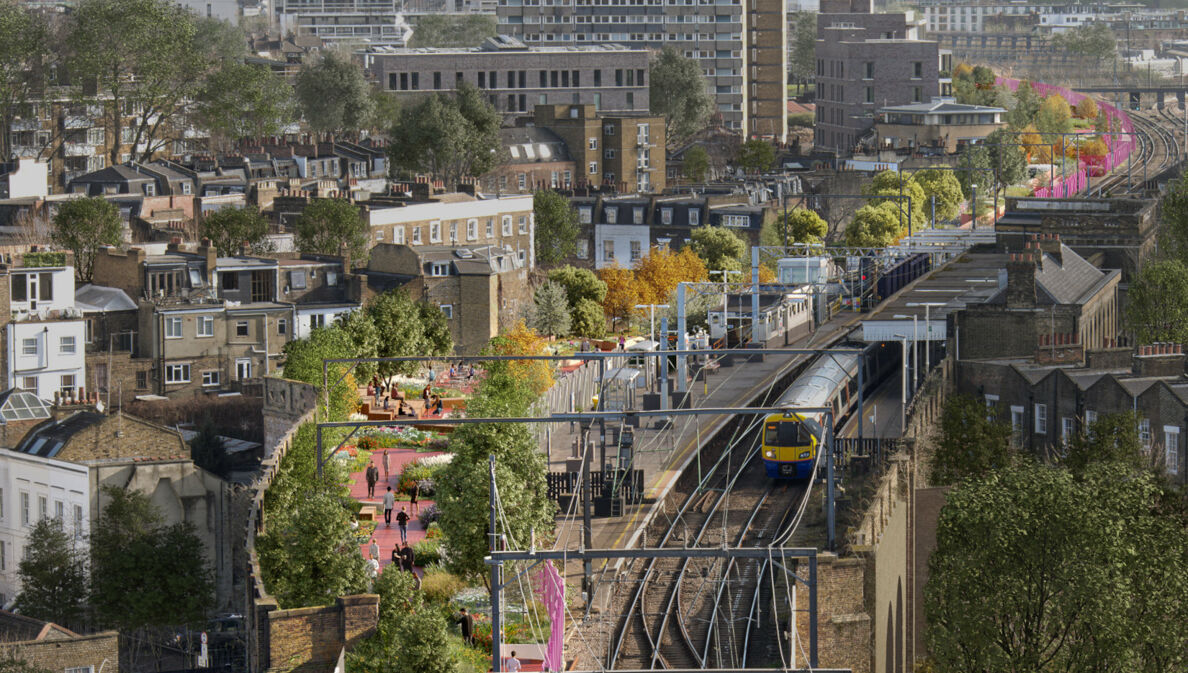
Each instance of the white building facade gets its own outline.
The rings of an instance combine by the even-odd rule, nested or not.
[[[17,267],[9,275],[12,321],[7,328],[7,388],[16,388],[33,392],[41,399],[50,400],[57,394],[64,397],[72,397],[85,382],[85,355],[86,327],[81,312],[74,304],[74,268],[70,266],[54,267]]]

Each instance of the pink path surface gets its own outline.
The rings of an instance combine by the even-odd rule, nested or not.
[[[408,495],[398,494],[397,500],[390,527],[385,524],[383,518],[382,500],[386,487],[383,473],[382,450],[371,453],[371,461],[380,471],[380,480],[376,485],[374,498],[368,498],[366,479],[363,471],[350,473],[350,493],[351,497],[365,504],[375,505],[377,510],[377,526],[373,535],[380,547],[380,559],[381,571],[390,563],[392,549],[400,544],[399,529],[394,519],[401,507],[405,507],[411,517],[406,534],[410,548],[425,538],[425,531],[408,503]],[[389,475],[388,482],[395,488],[404,465],[415,460],[443,454],[443,452],[418,452],[408,449],[389,449]],[[369,539],[360,545],[360,551],[364,558],[368,558]],[[433,504],[432,500],[422,499],[418,501],[418,507],[423,508]]]

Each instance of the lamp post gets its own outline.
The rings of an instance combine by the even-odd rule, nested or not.
[[[723,336],[725,337],[728,327],[728,278],[730,274],[742,275],[742,271],[738,270],[722,270],[710,270],[707,275],[712,275],[717,274],[722,276],[723,290],[722,320]]]
[[[656,308],[665,309],[671,308],[668,304],[638,304],[633,307],[639,309],[649,309],[650,319],[650,330],[649,335],[651,341],[655,342],[655,312]]]
[[[921,306],[925,308],[925,347],[924,351],[925,357],[925,369],[926,375],[930,370],[930,346],[932,341],[931,334],[930,309],[934,307],[942,307],[947,304],[944,302],[910,302],[904,305],[913,308]]]
[[[902,436],[906,430],[906,417],[907,395],[906,383],[907,379],[906,362],[907,364],[907,339],[906,335],[900,334],[894,334],[893,336],[900,339],[902,347],[901,386],[901,418],[900,435]]]
[[[896,314],[893,318],[899,320],[906,320],[910,317],[913,323],[912,338],[912,353],[911,360],[912,382],[911,392],[913,396],[917,389],[918,381],[918,368],[919,352],[918,343],[917,316],[913,314],[912,316]],[[905,363],[905,379],[906,377],[906,361]]]

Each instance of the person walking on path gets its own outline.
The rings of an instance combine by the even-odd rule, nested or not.
[[[510,656],[505,663],[505,670],[509,673],[521,673],[522,665],[516,656],[516,652],[514,650],[510,652]]]
[[[380,557],[380,549],[377,540],[373,537],[371,540],[368,548],[370,557],[372,559],[378,560]]]
[[[367,498],[373,498],[374,496],[375,486],[379,478],[379,472],[377,467],[373,464],[369,463],[365,475],[367,486]]]
[[[401,547],[399,554],[400,555],[401,569],[410,573],[414,572],[414,565],[415,555],[413,549],[406,544]]]
[[[473,645],[473,617],[467,613],[467,608],[460,608],[459,615],[454,619],[454,623],[460,625],[462,638],[467,645]]]
[[[418,495],[419,491],[419,483],[414,482],[410,496],[410,507],[414,513],[419,513]]]
[[[396,516],[396,518],[402,543],[407,544],[407,525],[410,519],[410,517],[403,506]],[[386,516],[391,512],[388,509]]]
[[[389,471],[390,467],[388,449],[384,448],[382,455],[382,461],[383,467],[385,484],[389,482]]]
[[[384,515],[387,527],[390,527],[391,523],[392,514],[394,507],[395,499],[395,495],[392,491],[392,487],[389,485],[383,499]]]

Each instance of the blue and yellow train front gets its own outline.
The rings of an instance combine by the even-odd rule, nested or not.
[[[767,476],[774,479],[807,479],[811,474],[816,456],[818,439],[813,429],[817,425],[799,414],[772,414],[765,419],[762,441],[763,458]]]

